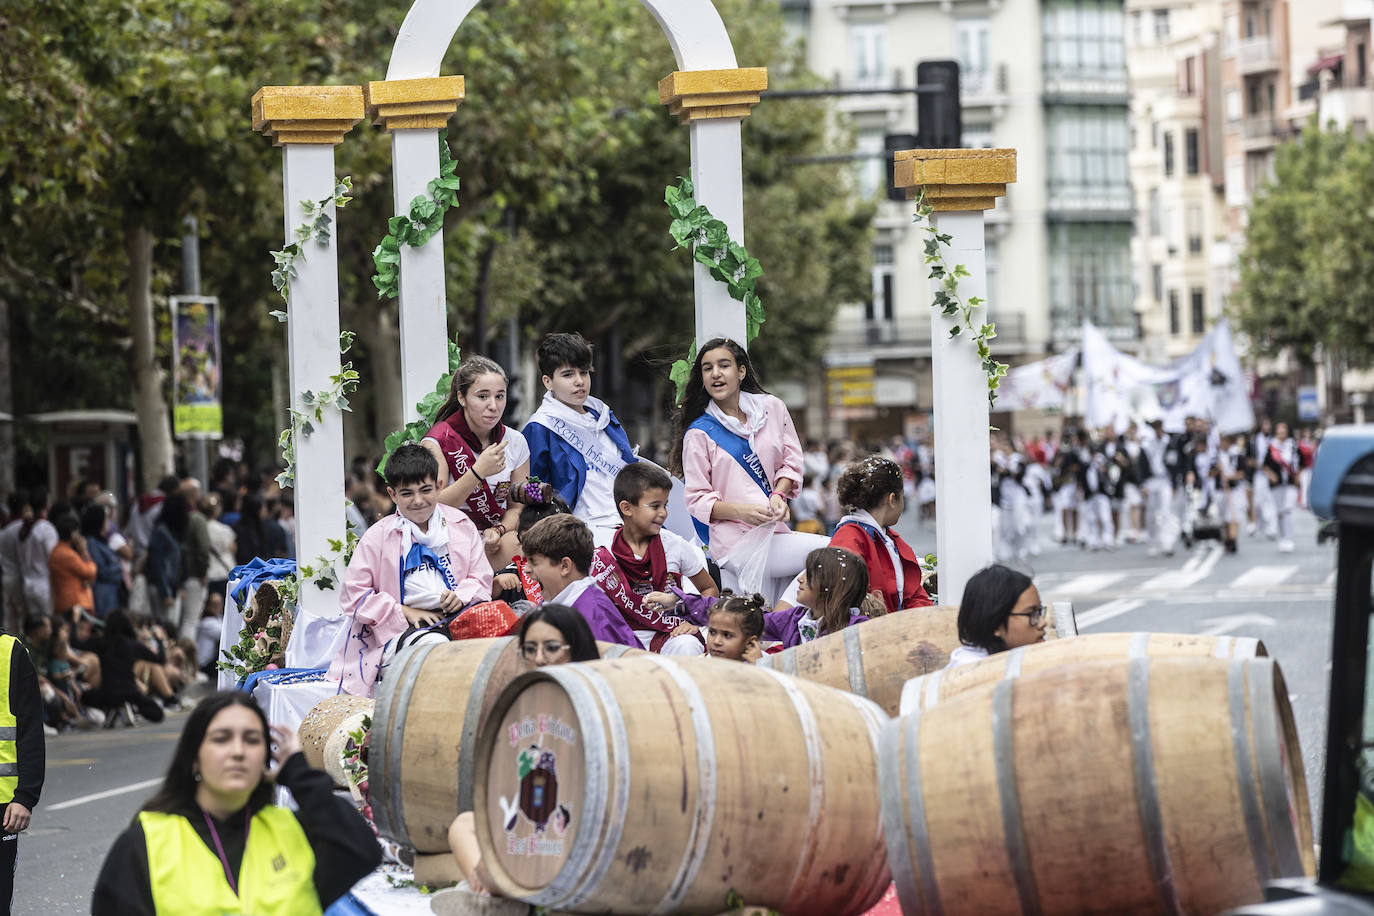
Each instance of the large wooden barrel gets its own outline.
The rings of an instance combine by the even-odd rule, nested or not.
[[[882,732],[878,770],[889,859],[904,914],[965,912],[982,914],[1213,913],[1261,899],[1266,880],[1313,873],[1312,837],[1303,765],[1285,683],[1272,658],[1138,658],[1063,666],[996,683],[993,689],[971,692],[889,722]]]
[[[951,652],[960,645],[957,630],[958,605],[943,605],[897,611],[760,659],[758,665],[863,696],[879,704],[889,716],[898,714],[903,687],[909,679],[944,669]],[[1077,633],[1071,608],[1064,604],[1045,629],[1047,640]]]
[[[1219,659],[1261,657],[1269,654],[1261,640],[1247,637],[1138,632],[1093,634],[1021,647],[952,669],[943,669],[908,681],[901,692],[900,714],[904,715],[918,708],[929,708],[946,699],[974,690],[985,690],[1001,679],[1008,679],[1062,665],[1081,662],[1147,657],[1210,657]]]
[[[298,740],[308,762],[316,769],[325,770],[325,745],[342,722],[357,713],[371,713],[374,706],[374,699],[346,694],[339,694],[320,701],[304,716],[297,731]]]
[[[424,854],[448,851],[447,828],[460,811],[472,808],[473,751],[480,722],[503,688],[531,666],[522,659],[515,636],[419,644],[396,655],[377,691],[369,759],[369,798],[379,832]],[[618,645],[597,643],[604,658],[643,652]]]
[[[494,892],[553,909],[618,914],[721,912],[732,892],[749,904],[771,907],[793,916],[841,916],[862,913],[876,903],[889,885],[875,772],[876,732],[886,718],[875,703],[749,665],[648,655],[611,661],[547,667],[521,677],[503,692],[480,733],[475,803],[478,840]]]

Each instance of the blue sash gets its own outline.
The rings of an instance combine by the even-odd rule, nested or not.
[[[432,549],[417,542],[412,542],[409,552],[400,559],[399,566],[400,581],[399,585],[400,603],[405,604],[405,584],[408,572],[421,569],[430,566],[439,572],[443,578],[447,587],[452,590],[456,584],[447,564],[441,562],[439,557]]]
[[[705,432],[711,440],[733,458],[759,487],[766,499],[771,498],[772,487],[756,453],[749,449],[748,440],[729,430],[715,418],[708,413],[704,413],[690,424],[689,428]],[[698,535],[704,544],[709,544],[709,526],[693,517],[693,523]]]

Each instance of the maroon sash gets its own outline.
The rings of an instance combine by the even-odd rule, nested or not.
[[[541,585],[528,570],[528,561],[524,556],[516,555],[513,560],[519,580],[526,598],[536,605],[543,603],[544,599]]]
[[[622,614],[631,627],[638,630],[651,630],[666,634],[684,622],[684,618],[648,611],[644,606],[644,596],[654,589],[652,583],[643,583],[644,593],[633,588],[609,549],[603,547],[597,549],[594,555],[589,574]],[[679,577],[669,572],[666,576],[666,582],[673,585],[679,585]]]
[[[436,423],[426,435],[438,442],[448,461],[452,480],[457,480],[474,467],[477,457],[476,446],[481,445],[468,427],[460,409],[445,420]],[[485,530],[500,523],[504,515],[504,510],[496,494],[484,479],[479,478],[479,482],[467,499],[463,508],[479,530]],[[501,441],[505,432],[504,424],[498,424],[492,431],[492,443]]]
[[[1269,452],[1270,456],[1286,474],[1290,483],[1298,477],[1298,470],[1284,460],[1282,451],[1276,442],[1271,442],[1269,446]]]

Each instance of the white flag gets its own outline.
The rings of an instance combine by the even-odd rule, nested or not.
[[[1072,386],[1073,374],[1078,362],[1079,351],[1076,346],[1064,353],[1010,369],[999,386],[994,411],[1010,411],[1034,409],[1062,409],[1068,392]]]

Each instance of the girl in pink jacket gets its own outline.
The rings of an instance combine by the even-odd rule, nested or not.
[[[701,347],[678,409],[673,467],[685,480],[685,502],[702,538],[721,567],[723,586],[738,590],[737,572],[746,558],[730,553],[743,534],[767,524],[775,531],[769,544],[763,591],[770,602],[776,601],[789,582],[802,570],[808,552],[827,543],[825,536],[789,531],[787,498],[799,488],[803,478],[801,445],[786,406],[759,386],[747,353],[739,344],[726,338],[714,338]]]
[[[345,574],[340,600],[349,628],[347,643],[330,666],[329,677],[340,680],[344,691],[354,695],[373,696],[386,645],[412,626],[430,625],[476,600],[489,600],[493,575],[477,528],[462,510],[437,503],[437,461],[424,447],[410,443],[397,449],[387,461],[388,494],[396,505],[396,512],[372,525],[358,543]]]

